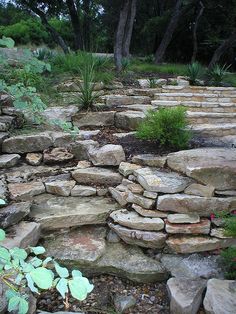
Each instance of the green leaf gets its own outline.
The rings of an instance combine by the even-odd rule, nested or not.
[[[14,296],[9,299],[8,307],[8,311],[10,312],[16,310],[20,301],[20,297],[18,296]]]
[[[43,262],[43,266],[45,267],[48,263],[52,261],[52,258],[51,257],[47,257]]]
[[[18,314],[26,314],[28,312],[29,308],[28,302],[23,298],[20,298],[19,307]]]
[[[34,266],[35,268],[41,266],[42,264],[42,260],[36,257],[35,257],[30,260],[30,264]]]
[[[15,284],[18,285],[19,285],[24,277],[22,274],[18,274],[14,281]]]
[[[25,263],[24,261],[20,261],[22,267],[22,271],[25,273],[28,273],[34,270],[35,268],[29,263]]]
[[[0,205],[6,205],[6,204],[5,200],[4,200],[0,198]]]
[[[38,289],[34,286],[34,283],[32,278],[28,272],[25,277],[27,281],[28,286],[32,292],[39,293]]]
[[[36,269],[35,269],[30,272],[31,277],[34,282],[40,289],[44,289],[46,290],[51,288],[52,286],[53,281],[53,277],[50,270],[45,269],[47,268],[40,267]]]
[[[3,36],[1,40],[0,38],[0,46],[6,47],[9,48],[14,48],[15,43],[13,39],[12,38]]]
[[[82,273],[78,270],[73,270],[72,273],[72,277],[74,278],[78,277],[82,277]]]
[[[55,263],[55,267],[56,271],[61,278],[65,278],[69,277],[69,273],[67,269],[68,268],[62,267],[57,263]]]
[[[38,247],[30,247],[31,251],[36,255],[44,254],[46,250],[45,249],[45,248],[41,246],[36,246]]]
[[[90,284],[87,278],[81,277],[77,277],[69,281],[69,286],[71,294],[74,298],[80,301],[82,301],[86,299],[88,293],[89,293],[93,290],[94,286]]]
[[[6,248],[2,247],[0,247],[0,261],[5,262],[6,262],[10,261],[11,257],[9,252]]]
[[[0,241],[3,241],[5,239],[6,235],[4,230],[2,229],[0,229]]]
[[[68,280],[64,278],[61,278],[56,286],[56,288],[63,298],[64,300],[65,298],[65,294],[68,293]]]
[[[26,259],[28,254],[27,253],[24,249],[21,249],[16,247],[10,250],[10,252],[11,256],[15,259],[24,260]]]
[[[19,293],[12,289],[10,289],[6,291],[5,295],[8,300],[14,297],[19,295]]]

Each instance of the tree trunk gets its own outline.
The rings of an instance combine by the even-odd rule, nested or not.
[[[212,68],[216,63],[218,63],[222,55],[229,49],[235,46],[236,44],[236,30],[234,30],[230,37],[223,41],[221,45],[216,49],[210,62],[208,66],[208,68]]]
[[[170,21],[163,38],[155,54],[155,63],[157,64],[162,62],[164,58],[166,50],[170,43],[174,32],[177,26],[180,16],[182,12],[181,8],[183,0],[177,0],[174,10],[173,14]]]
[[[66,0],[66,2],[68,9],[71,21],[72,26],[74,33],[75,49],[78,50],[84,49],[83,48],[83,44],[81,30],[81,25],[78,12],[74,2],[74,0]]]
[[[91,20],[90,16],[91,0],[84,0],[83,3],[84,18],[83,21],[83,32],[84,46],[86,51],[90,51],[90,28]]]
[[[38,8],[32,5],[31,1],[22,1],[22,3],[37,15],[40,17],[42,23],[51,35],[53,39],[62,49],[65,54],[69,53],[69,49],[65,42],[58,32],[48,23],[45,13]]]
[[[191,60],[192,63],[196,61],[196,58],[198,50],[197,32],[199,21],[202,15],[205,8],[201,0],[200,2],[199,2],[200,8],[200,9],[196,18],[193,29],[193,52]]]
[[[123,57],[129,57],[130,55],[130,45],[133,31],[133,27],[136,14],[137,6],[137,0],[130,0],[129,16],[127,19],[125,31],[123,43]]]
[[[123,41],[125,32],[125,28],[128,16],[129,8],[129,0],[124,0],[122,4],[121,11],[120,9],[119,21],[117,29],[115,38],[114,51],[114,56],[116,68],[117,72],[120,72],[122,69],[122,53]]]

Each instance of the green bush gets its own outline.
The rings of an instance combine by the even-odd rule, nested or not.
[[[187,75],[189,78],[190,85],[196,85],[198,84],[198,80],[201,74],[202,69],[200,64],[198,62],[194,62],[194,63],[189,64],[187,70]]]
[[[218,64],[216,64],[210,69],[209,70],[207,74],[207,82],[214,86],[221,86],[226,77],[228,73],[228,71],[231,66],[232,65],[227,66],[226,64],[222,66]]]
[[[137,137],[143,139],[151,140],[155,140],[159,141],[161,146],[163,146],[180,149],[187,148],[191,135],[190,131],[187,129],[186,110],[180,106],[175,108],[165,109],[163,108],[158,111],[149,111],[145,119],[139,126],[137,132]]]

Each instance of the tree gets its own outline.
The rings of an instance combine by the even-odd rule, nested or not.
[[[129,4],[129,13],[126,24],[126,28],[124,36],[123,45],[123,57],[129,57],[130,55],[130,47],[133,30],[134,22],[136,14],[137,6],[137,0],[131,0]]]
[[[203,13],[205,8],[202,1],[200,0],[198,4],[200,7],[198,14],[197,14],[193,29],[193,52],[191,60],[192,63],[195,62],[197,54],[198,49],[197,32],[198,27],[199,23],[199,21]]]
[[[164,58],[166,50],[170,43],[174,32],[176,28],[180,17],[182,13],[182,8],[183,0],[177,0],[175,5],[173,13],[167,28],[160,44],[155,54],[155,63],[157,64],[162,62]]]
[[[75,48],[76,50],[80,50],[83,49],[83,42],[81,29],[82,29],[78,11],[79,11],[79,4],[77,4],[77,8],[74,1],[75,0],[66,0],[66,3],[70,17],[72,26],[73,27],[75,43]]]

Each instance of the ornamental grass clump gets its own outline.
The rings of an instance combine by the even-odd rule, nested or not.
[[[185,108],[181,107],[177,107],[175,108],[163,108],[156,111],[152,110],[148,112],[146,117],[143,122],[139,125],[136,135],[138,138],[148,140],[155,140],[159,142],[161,146],[164,146],[169,148],[182,149],[187,148],[191,137],[191,133],[188,127],[186,116],[186,112]]]

